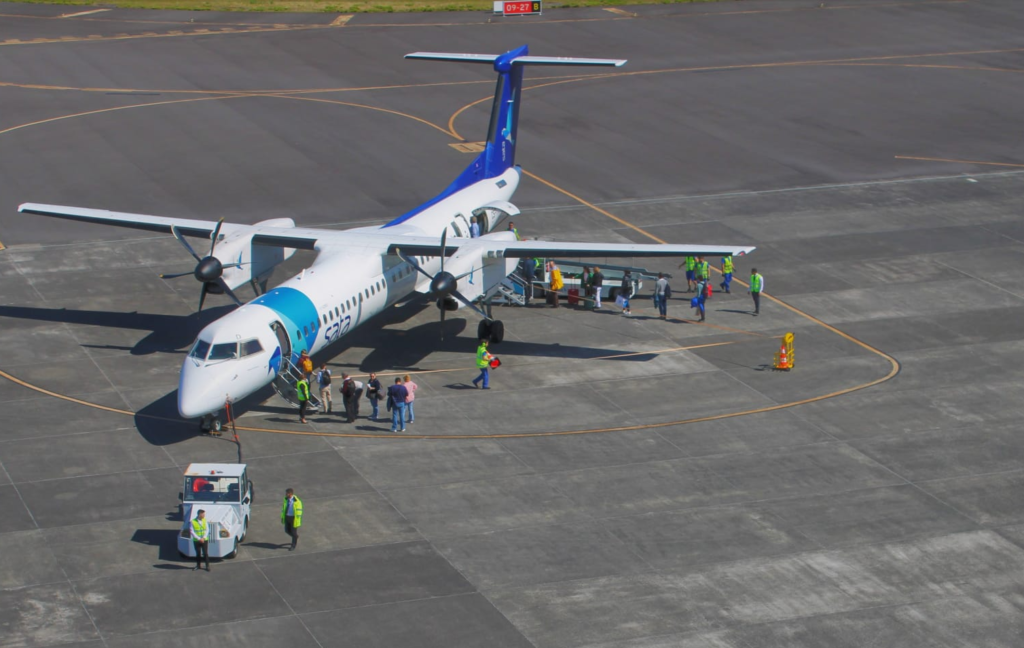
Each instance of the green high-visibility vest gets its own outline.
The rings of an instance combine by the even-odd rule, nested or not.
[[[758,273],[759,274],[751,274],[750,288],[751,292],[758,293],[762,292],[763,283],[763,279],[762,275]]]
[[[298,398],[301,401],[308,401],[310,398],[309,385],[307,380],[304,378],[299,380],[296,386]]]
[[[194,540],[208,540],[209,532],[209,524],[205,519],[201,520],[198,518],[194,518],[191,523],[192,529],[192,536]]]
[[[293,514],[294,513],[293,527],[297,528],[301,526],[302,522],[302,514],[303,509],[301,500],[296,496],[294,496]],[[288,499],[286,496],[283,502],[281,516],[281,523],[284,524],[286,520],[286,516],[288,507]]]
[[[696,262],[696,258],[688,255],[685,259],[686,270],[691,271],[695,270]]]
[[[489,355],[488,350],[486,345],[480,345],[477,351],[477,355],[476,364],[478,368],[483,368],[489,366]]]
[[[697,274],[698,277],[707,278],[709,277],[709,266],[708,262],[704,261],[699,264]]]
[[[731,256],[722,257],[722,272],[725,274],[729,274],[733,272],[733,261]]]
[[[512,231],[515,235],[517,241],[521,240],[519,233],[517,228],[513,228],[509,231]]]

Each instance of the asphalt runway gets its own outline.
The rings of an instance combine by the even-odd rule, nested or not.
[[[1024,220],[1024,154],[1019,106],[1024,105],[1024,16],[1015,0],[865,0],[843,2],[751,0],[710,4],[545,11],[544,16],[504,20],[485,13],[354,15],[220,14],[12,4],[0,6],[0,594],[0,646],[377,646],[498,647],[1019,647],[1024,641]],[[194,422],[177,421],[175,388],[183,354],[201,327],[229,310],[228,300],[214,296],[197,316],[198,284],[157,277],[192,267],[172,238],[16,214],[23,201],[246,223],[289,215],[302,225],[338,228],[384,222],[435,195],[470,161],[466,145],[483,138],[494,81],[489,67],[402,60],[416,50],[500,52],[527,42],[533,54],[628,58],[628,66],[611,71],[528,69],[517,160],[527,173],[515,198],[524,235],[554,240],[754,244],[758,251],[737,263],[740,279],[755,265],[765,275],[769,296],[756,319],[743,288],[711,299],[706,324],[695,323],[678,277],[668,323],[657,320],[648,299],[635,299],[636,318],[572,308],[498,308],[508,331],[491,392],[470,391],[476,319],[459,312],[440,339],[436,308],[412,301],[343,339],[324,359],[337,372],[415,374],[418,418],[400,439],[384,424],[317,414],[307,426],[278,398],[257,398],[240,406],[239,440],[199,436]],[[241,453],[257,486],[250,533],[237,558],[193,574],[175,552],[182,470],[189,462],[237,461]],[[286,552],[278,507],[287,486],[304,498],[306,517],[298,552]],[[767,369],[782,334],[795,332],[797,367],[786,374]],[[300,252],[274,277],[279,281],[313,259]],[[671,260],[639,264],[674,272]]]

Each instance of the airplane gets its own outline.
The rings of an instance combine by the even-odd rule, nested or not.
[[[230,405],[271,384],[286,364],[304,350],[315,355],[387,308],[420,292],[436,300],[443,328],[445,313],[468,307],[481,315],[477,334],[499,344],[504,336],[504,323],[490,318],[477,304],[513,272],[521,259],[560,256],[579,258],[746,255],[755,248],[735,245],[623,244],[519,241],[514,232],[497,228],[501,221],[521,213],[510,201],[521,180],[522,169],[514,164],[525,66],[623,66],[626,60],[532,56],[525,45],[501,54],[417,52],[406,55],[406,59],[491,64],[498,77],[484,149],[439,195],[382,225],[339,230],[297,227],[291,218],[278,218],[249,225],[115,212],[105,210],[29,203],[20,205],[19,212],[172,234],[198,262],[192,274],[202,283],[199,310],[209,292],[226,294],[240,307],[202,328],[181,366],[177,402],[179,414],[186,419],[200,418],[202,430],[220,428],[220,414]],[[317,252],[313,264],[274,288],[266,289],[271,271],[300,248]],[[211,241],[210,252],[201,258],[183,237],[205,237]],[[248,282],[258,295],[244,305],[233,291]],[[482,233],[474,239],[470,234],[469,216],[476,216]]]

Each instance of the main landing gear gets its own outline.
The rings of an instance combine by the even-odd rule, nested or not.
[[[481,320],[478,325],[478,339],[481,340],[487,339],[491,344],[496,344],[502,342],[504,337],[504,325],[502,321],[498,320]]]

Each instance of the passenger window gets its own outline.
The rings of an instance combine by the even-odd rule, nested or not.
[[[296,333],[296,340],[302,339],[301,338],[302,336],[299,330],[297,328]]]
[[[336,316],[339,317],[340,317],[340,311],[338,307],[335,307],[334,311]]]
[[[303,326],[303,329],[304,335],[308,336],[309,334],[309,332],[307,326]]]

